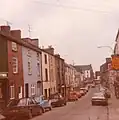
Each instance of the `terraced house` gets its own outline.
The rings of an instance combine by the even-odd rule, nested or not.
[[[56,67],[55,62],[54,48],[52,46],[48,46],[48,48],[43,49],[49,53],[48,55],[49,67],[49,73],[50,87],[50,94],[53,94],[57,92],[56,85],[56,72],[55,65]]]
[[[42,50],[42,74],[43,88],[43,94],[47,99],[50,95],[50,85],[49,72],[49,54],[48,56],[49,53],[44,50]]]
[[[34,96],[32,95],[38,96],[42,94],[42,80],[41,71],[42,73],[41,68],[42,70],[41,62],[42,58],[40,49],[38,47],[38,39],[23,38],[22,40],[31,45],[35,48],[37,48],[39,51],[32,49],[28,47],[22,46],[22,54],[23,66],[24,82],[24,97],[29,97]]]
[[[11,98],[12,99],[17,99],[22,98],[24,93],[23,94],[24,87],[23,74],[22,57],[22,46],[23,44],[21,40],[20,41],[21,35],[21,31],[19,30],[11,30],[9,26],[1,26],[0,29],[0,107],[5,107],[5,106]]]
[[[19,30],[11,30],[9,26],[1,26],[0,29],[0,107],[4,107],[8,102],[11,99],[17,99],[25,97],[29,97],[33,95],[41,95],[42,93],[42,77],[41,60],[42,62],[41,50],[38,46],[38,39],[33,39],[27,38],[21,39],[21,31]]]

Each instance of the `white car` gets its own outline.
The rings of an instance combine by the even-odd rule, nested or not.
[[[92,105],[108,105],[108,100],[104,95],[102,92],[98,92],[100,93],[95,93],[92,98],[91,103],[92,101]]]

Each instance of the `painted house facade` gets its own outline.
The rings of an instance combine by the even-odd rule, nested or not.
[[[37,96],[42,95],[42,78],[41,71],[42,73],[41,66],[42,68],[41,64],[42,56],[41,57],[41,52],[38,52],[34,50],[27,47],[22,46],[22,56],[23,66],[24,82],[24,97],[30,97],[34,95]],[[29,43],[29,44],[33,44],[34,46],[34,42],[38,41],[37,39],[23,38],[25,39],[21,39],[23,40]],[[35,47],[38,47],[38,45],[36,44],[37,46]]]
[[[49,56],[47,52],[43,50],[42,51],[42,74],[43,88],[43,94],[47,99],[50,95],[50,82],[49,69]]]
[[[56,80],[57,92],[61,93],[63,96],[66,96],[66,89],[65,76],[65,60],[62,58],[61,58],[59,54],[55,54],[55,63],[56,67],[55,65],[56,75]]]
[[[56,66],[55,62],[54,49],[52,46],[48,46],[48,48],[43,49],[48,52],[48,56],[49,66],[49,73],[50,87],[50,94],[53,94],[57,92],[56,85],[56,73],[55,66]]]

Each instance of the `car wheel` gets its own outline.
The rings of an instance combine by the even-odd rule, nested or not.
[[[68,104],[66,103],[65,101],[64,105]]]
[[[31,119],[33,117],[32,114],[31,109],[28,114],[28,118]]]
[[[39,111],[39,115],[42,115],[44,113],[44,109],[42,108],[40,108]]]
[[[94,103],[92,101],[92,106],[94,106]]]
[[[52,109],[50,106],[49,108],[50,112]]]

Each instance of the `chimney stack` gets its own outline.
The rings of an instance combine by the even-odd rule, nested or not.
[[[106,63],[110,63],[111,62],[111,58],[106,58]]]
[[[11,30],[10,32],[12,37],[19,39],[21,39],[21,31],[19,30]]]
[[[54,55],[54,48],[50,45],[49,47],[48,45],[48,48],[43,49],[49,53]]]
[[[10,26],[0,26],[0,31],[4,33],[5,34],[10,35]]]
[[[31,39],[33,45],[37,46],[38,48],[39,46],[39,40],[37,39]]]

